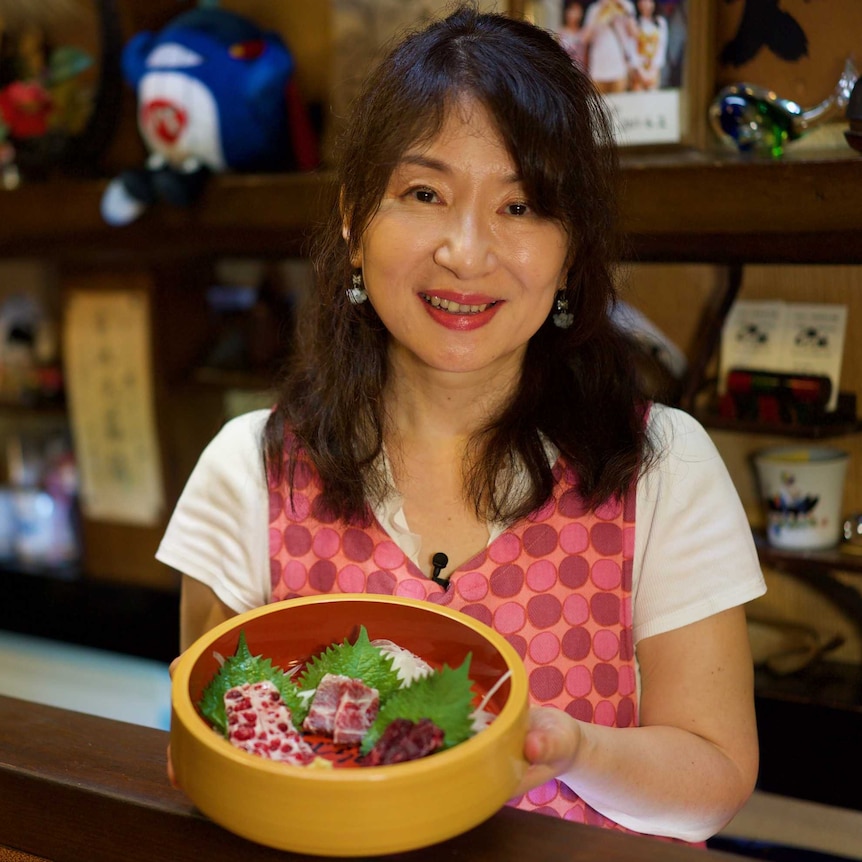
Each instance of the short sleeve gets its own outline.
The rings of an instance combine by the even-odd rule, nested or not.
[[[238,416],[226,423],[202,453],[178,501],[156,554],[159,561],[209,586],[221,600],[233,610],[240,613],[265,604],[270,598],[268,539],[268,498],[262,454],[262,432],[269,412],[264,409]]]
[[[651,411],[649,428],[658,453],[656,461],[639,482],[636,503],[633,616],[635,643],[643,638],[675,629],[762,596],[766,589],[749,523],[727,468],[706,430],[692,417],[683,411],[656,404]]]

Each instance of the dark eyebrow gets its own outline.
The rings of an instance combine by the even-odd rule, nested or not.
[[[448,167],[445,162],[419,154],[406,153],[400,160],[401,164],[413,165],[427,168],[444,173],[448,171]]]
[[[405,153],[400,160],[400,164],[413,165],[428,168],[443,173],[449,172],[449,167],[445,162],[417,153]],[[503,179],[510,184],[517,184],[523,182],[521,177],[518,173],[514,172]]]

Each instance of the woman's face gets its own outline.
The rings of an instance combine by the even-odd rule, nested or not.
[[[451,110],[439,134],[431,141],[408,148],[393,172],[380,205],[362,237],[354,265],[362,268],[368,297],[391,335],[391,359],[401,364],[405,361],[443,371],[464,372],[520,368],[528,340],[548,317],[557,291],[564,285],[568,252],[567,233],[559,223],[536,215],[527,200],[516,167],[485,107],[475,102],[461,103]]]

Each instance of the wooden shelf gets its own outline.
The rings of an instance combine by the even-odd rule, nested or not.
[[[0,399],[0,415],[21,415],[28,416],[32,415],[52,417],[65,417],[67,413],[67,408],[64,401],[36,401],[32,403]]]
[[[734,154],[697,151],[643,157],[624,156],[623,224],[632,244],[632,255],[635,259],[727,263],[862,263],[862,210],[858,190],[862,175],[862,160],[851,148],[819,154],[786,155],[782,160],[746,159]]]
[[[846,618],[852,622],[862,638],[862,592],[835,576],[836,572],[862,576],[862,555],[852,553],[841,550],[841,546],[828,550],[796,551],[785,550],[771,546],[762,532],[755,531],[754,538],[759,558],[762,564],[800,580],[832,602]]]
[[[862,201],[862,158],[849,148],[817,156],[806,152],[804,159],[788,156],[779,161],[743,159],[735,154],[684,150],[661,154],[623,153],[622,202],[623,226],[628,238],[628,257],[633,260],[718,263],[759,262],[862,263]],[[197,204],[185,210],[157,204],[132,225],[111,228],[100,216],[100,201],[108,180],[55,179],[41,183],[33,182],[0,194],[0,255],[85,259],[89,262],[125,261],[130,257],[166,262],[198,255],[237,254],[274,257],[300,254],[323,217],[336,202],[333,175],[321,172],[301,174],[237,174],[214,177]]]
[[[841,807],[862,810],[862,786],[858,783],[838,785],[833,776],[846,772],[848,753],[858,748],[859,730],[862,719],[862,669],[859,665],[821,660],[791,675],[777,676],[759,668],[755,677],[756,709],[760,750],[760,765],[758,783],[760,790]],[[788,738],[794,738],[794,729],[803,729],[806,743],[788,746]]]
[[[188,208],[177,208],[162,204],[152,207],[133,224],[115,228],[103,222],[99,204],[108,181],[66,179],[26,185],[0,195],[0,255],[23,257],[48,257],[100,265],[120,264],[131,258],[169,264],[177,260],[214,255],[250,255],[274,258],[299,254],[313,230],[335,199],[331,180],[326,174],[222,175],[211,180],[197,204]]]
[[[785,423],[767,423],[759,421],[725,418],[710,414],[697,413],[697,418],[705,427],[715,430],[721,430],[739,433],[764,435],[803,439],[826,439],[855,434],[862,432],[862,420],[855,418],[842,418],[819,424],[805,425]]]
[[[756,673],[756,690],[759,697],[803,703],[816,703],[829,708],[862,714],[862,665],[824,660],[789,675],[775,675],[764,669],[758,669]]]
[[[759,556],[763,563],[787,571],[808,570],[812,569],[838,571],[862,575],[862,555],[841,550],[841,546],[827,550],[797,551],[785,550],[771,546],[762,532],[755,531],[754,537]]]

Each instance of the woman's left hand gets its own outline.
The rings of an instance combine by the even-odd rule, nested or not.
[[[572,769],[581,741],[581,730],[579,722],[560,709],[548,707],[534,707],[530,710],[528,731],[525,739],[524,754],[529,764],[515,795],[520,795],[545,783],[549,780]]]

